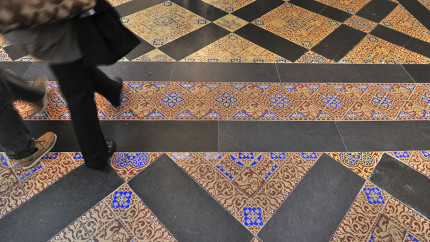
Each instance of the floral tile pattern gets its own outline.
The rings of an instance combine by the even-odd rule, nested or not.
[[[216,24],[232,32],[233,32],[242,27],[249,23],[248,22],[242,19],[231,14],[229,14],[213,22]]]
[[[428,241],[430,230],[430,221],[425,218],[407,206],[386,193],[382,190],[370,182],[366,182],[364,186],[350,208],[331,240],[332,241]]]
[[[256,0],[202,0],[202,1],[214,6],[229,13],[231,13],[255,1]]]
[[[258,26],[293,42],[308,49],[313,47],[338,27],[340,26],[340,23],[320,15],[314,13],[291,4],[285,3],[285,4],[273,10],[267,14],[256,20],[252,23]]]
[[[370,175],[376,165],[381,157],[383,153],[381,152],[340,152],[336,153],[328,153],[329,157],[330,156],[344,165],[365,179],[367,179]]]
[[[161,156],[161,153],[116,153],[111,160],[111,165],[115,170],[126,182],[136,175],[155,160]]]
[[[387,83],[357,83],[351,84],[335,83],[229,83],[161,82],[125,82],[121,108],[115,108],[102,96],[96,94],[96,100],[99,110],[99,116],[101,120],[267,120],[278,121],[283,120],[330,121],[383,120],[430,120],[430,85],[424,84],[400,83],[393,84]],[[65,102],[58,90],[54,88],[49,91],[51,99],[45,112],[28,116],[34,112],[35,106],[24,102],[16,102],[15,106],[24,118],[30,120],[70,120],[70,115]],[[126,163],[116,168],[129,169],[133,163]],[[56,87],[56,83],[50,81],[50,85]]]
[[[416,53],[410,51],[386,41],[376,37],[372,35],[367,35],[360,43],[341,60],[341,62],[346,63],[378,64],[430,64],[430,59],[426,57]]]
[[[122,19],[125,26],[149,43],[156,47],[164,45],[172,41],[206,25],[209,21],[170,1],[168,1],[159,4],[123,18]]]
[[[377,26],[377,24],[369,20],[354,15],[346,21],[343,23],[346,25],[356,29],[364,32],[369,33]]]
[[[345,1],[325,0],[315,0],[317,1],[327,5],[353,14],[357,12],[372,0],[355,0]]]
[[[180,166],[223,206],[245,226],[253,233],[257,234],[312,166],[322,153],[293,153],[277,152],[267,153],[241,152],[239,153],[173,153],[167,154]]]

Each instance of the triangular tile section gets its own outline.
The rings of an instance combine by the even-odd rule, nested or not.
[[[101,118],[109,118],[102,110],[98,110],[98,117]],[[70,118],[70,114],[69,112],[69,116]]]
[[[70,118],[71,117],[70,112],[71,111],[68,111],[64,113],[59,116],[59,118]]]
[[[334,117],[330,114],[323,110],[324,111],[322,111],[317,115],[316,119],[335,119],[335,117]]]
[[[185,110],[183,111],[174,117],[179,118],[194,118],[194,116],[187,110]]]
[[[369,88],[369,85],[356,85],[353,87],[355,87],[364,92]]]
[[[204,118],[222,118],[222,115],[215,111],[216,110],[211,110],[209,113],[204,116]]]
[[[361,119],[361,116],[358,115],[351,111],[348,111],[343,118],[346,119]]]
[[[147,116],[147,117],[154,118],[163,118],[166,116],[160,112],[160,111],[156,109],[157,110],[155,110],[151,113],[148,115]]]
[[[388,117],[384,114],[378,111],[374,111],[370,118],[373,119],[389,119],[389,117]]]
[[[204,85],[213,91],[220,87],[222,85],[220,84],[206,84]]]
[[[307,117],[298,111],[297,110],[293,112],[288,118],[293,119],[303,119],[307,118]]]
[[[231,84],[232,87],[239,91],[240,91],[248,85],[244,84]]]
[[[354,172],[365,179],[369,177],[376,165],[379,161],[383,153],[381,152],[334,152],[332,153],[326,153],[331,157],[341,163]]]
[[[424,114],[423,113],[423,118],[430,118],[430,111],[426,110]]]
[[[397,118],[414,118],[414,116],[402,110],[398,115]]]
[[[387,91],[388,92],[390,92],[393,86],[394,85],[379,85],[377,86]]]
[[[195,84],[179,84],[181,87],[188,91],[195,86],[197,85]]]
[[[297,85],[279,85],[282,87],[287,90],[291,92],[296,86]]]
[[[271,111],[269,110],[261,116],[261,118],[272,119],[279,119],[280,117]]]
[[[263,85],[256,85],[257,87],[264,91],[266,91],[273,85],[265,84]]]
[[[251,116],[242,110],[238,111],[233,117],[234,118],[252,118]]]
[[[320,85],[305,85],[305,86],[315,92],[316,91],[322,86]]]
[[[171,84],[153,84],[154,86],[160,90],[162,90]]]
[[[133,90],[135,91],[137,89],[145,85],[143,84],[130,83],[126,85],[128,86]]]
[[[402,87],[412,92],[413,92],[416,87],[415,85],[404,85],[400,86]]]
[[[42,111],[44,112],[39,112],[34,114],[29,117],[31,118],[49,118],[49,115],[45,112],[47,111]]]
[[[329,85],[330,87],[340,92],[345,88],[345,85]]]
[[[150,164],[157,159],[163,154],[161,153],[145,153],[140,152],[136,153],[116,153],[110,162],[115,171],[127,182],[129,180],[140,172]]]
[[[125,111],[117,116],[119,118],[135,118],[137,117],[132,111],[128,110],[126,111]]]

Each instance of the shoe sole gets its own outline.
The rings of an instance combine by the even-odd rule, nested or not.
[[[57,135],[55,135],[54,141],[50,147],[37,159],[30,165],[26,167],[23,167],[24,170],[30,169],[36,165],[48,152],[52,149],[55,144],[57,140]]]

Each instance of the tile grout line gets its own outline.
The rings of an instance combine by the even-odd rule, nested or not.
[[[275,61],[274,65],[275,63],[275,67],[278,75],[279,81],[280,84],[282,81],[282,79],[281,79],[277,64]]]
[[[400,64],[405,71],[408,75],[410,78],[411,76],[411,78],[414,83],[418,84],[415,80],[406,69],[404,66],[406,64]]]
[[[345,148],[345,151],[348,152],[348,149],[345,143],[341,133],[337,124],[337,123],[341,121],[334,121],[335,126],[338,133],[340,137]]]

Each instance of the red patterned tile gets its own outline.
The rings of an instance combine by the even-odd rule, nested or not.
[[[22,186],[29,197],[32,197],[45,189],[53,183],[52,179],[49,173],[46,168],[39,171],[21,183]]]
[[[114,214],[109,208],[106,204],[106,203],[102,201],[92,208],[90,210],[80,217],[80,221],[87,231],[90,236],[94,236],[95,235],[104,229],[109,224],[115,219],[115,215]]]
[[[315,106],[315,101],[309,102],[311,101],[306,101],[300,105],[297,109],[296,111],[300,113],[299,117],[303,114],[304,118],[294,118],[292,119],[301,120],[299,119],[314,120],[323,110],[324,109],[320,107],[316,105]]]
[[[135,115],[138,119],[145,119],[152,113],[157,109],[152,105],[152,104],[145,100],[137,103],[136,103],[130,107],[130,110],[134,116]]]
[[[7,168],[3,170],[0,170],[0,194],[1,194],[7,191],[16,184],[18,183],[18,181],[12,169],[8,168]]]
[[[287,118],[293,111],[299,107],[299,105],[303,103],[304,99],[303,97],[295,95],[278,85],[273,85],[264,93],[255,100],[271,110],[279,116],[283,118]]]
[[[119,241],[124,242],[130,242],[134,239],[133,238],[124,227],[119,220],[115,220],[103,230],[101,230],[98,234],[93,237],[93,241],[95,242],[110,241],[115,242]]]
[[[43,161],[46,166],[47,171],[48,171],[52,178],[54,182],[64,176],[77,167],[77,166],[74,161],[70,156],[68,153],[55,153],[58,155],[49,159],[44,159]]]
[[[254,119],[258,119],[262,117],[268,110],[269,109],[265,106],[254,101],[253,101],[244,106],[243,108],[243,112],[250,116]],[[248,117],[245,119],[249,119]]]
[[[213,167],[205,160],[205,159],[198,155],[194,157],[190,157],[187,162],[183,165],[183,169],[194,179],[197,180],[202,176],[209,170]]]
[[[246,204],[239,212],[235,214],[235,217],[248,229],[255,235],[259,234],[258,233],[263,227],[271,217],[272,215],[260,207],[255,201],[251,200],[246,203]]]
[[[151,212],[143,203],[143,202],[140,201],[136,204],[126,212],[120,217],[122,223],[124,224],[134,237],[136,237],[141,233],[144,228],[148,226],[151,222],[155,220],[155,217]]]
[[[265,183],[264,179],[262,178],[250,168],[245,168],[233,181],[233,183],[243,191],[250,197]]]
[[[240,91],[243,93],[247,96],[252,99],[254,99],[261,95],[264,91],[264,90],[258,87],[257,88],[257,84],[248,84]]]
[[[409,232],[418,237],[418,239],[425,241],[430,241],[430,220],[429,220],[422,216],[417,213],[415,213],[414,219],[412,223],[410,229],[409,227]]]
[[[218,195],[218,200],[226,209],[227,210],[234,215],[237,212],[242,208],[249,199],[249,197],[235,186],[231,184],[226,184],[226,186],[223,191],[219,194]]]
[[[200,185],[210,194],[216,199],[217,199],[219,194],[221,194],[221,193],[227,185],[228,184],[230,184],[230,180],[223,175],[215,168],[210,168],[199,180]]]
[[[195,96],[200,99],[209,94],[212,90],[204,84],[202,83],[197,83],[196,85],[192,87],[189,91]]]
[[[381,214],[376,224],[372,234],[378,239],[376,240],[385,241],[401,241],[405,238],[406,234],[406,229],[400,226],[396,223],[389,219],[386,215],[382,214]]]
[[[223,159],[219,160],[219,163],[215,165],[216,168],[228,178],[231,180],[235,178],[245,167],[244,165],[240,165],[236,163],[233,159],[235,159],[237,158],[234,158],[234,154],[230,154],[229,156],[223,157]]]
[[[61,231],[48,241],[88,241],[92,238],[91,237],[85,229],[80,220],[78,219],[68,226]]]
[[[4,216],[16,208],[23,203],[29,198],[20,184],[16,184],[10,188],[5,192],[4,193],[0,193],[0,218]]]
[[[278,169],[280,165],[276,163],[273,159],[270,159],[270,157],[269,153],[263,153],[262,158],[257,164],[251,167],[251,169],[255,171],[259,176],[265,180],[266,180]]]
[[[391,220],[395,222],[404,228],[407,229],[409,228],[414,218],[414,214],[412,210],[402,203],[396,199],[395,198],[391,198],[387,203],[384,209],[384,215],[385,215]]]

